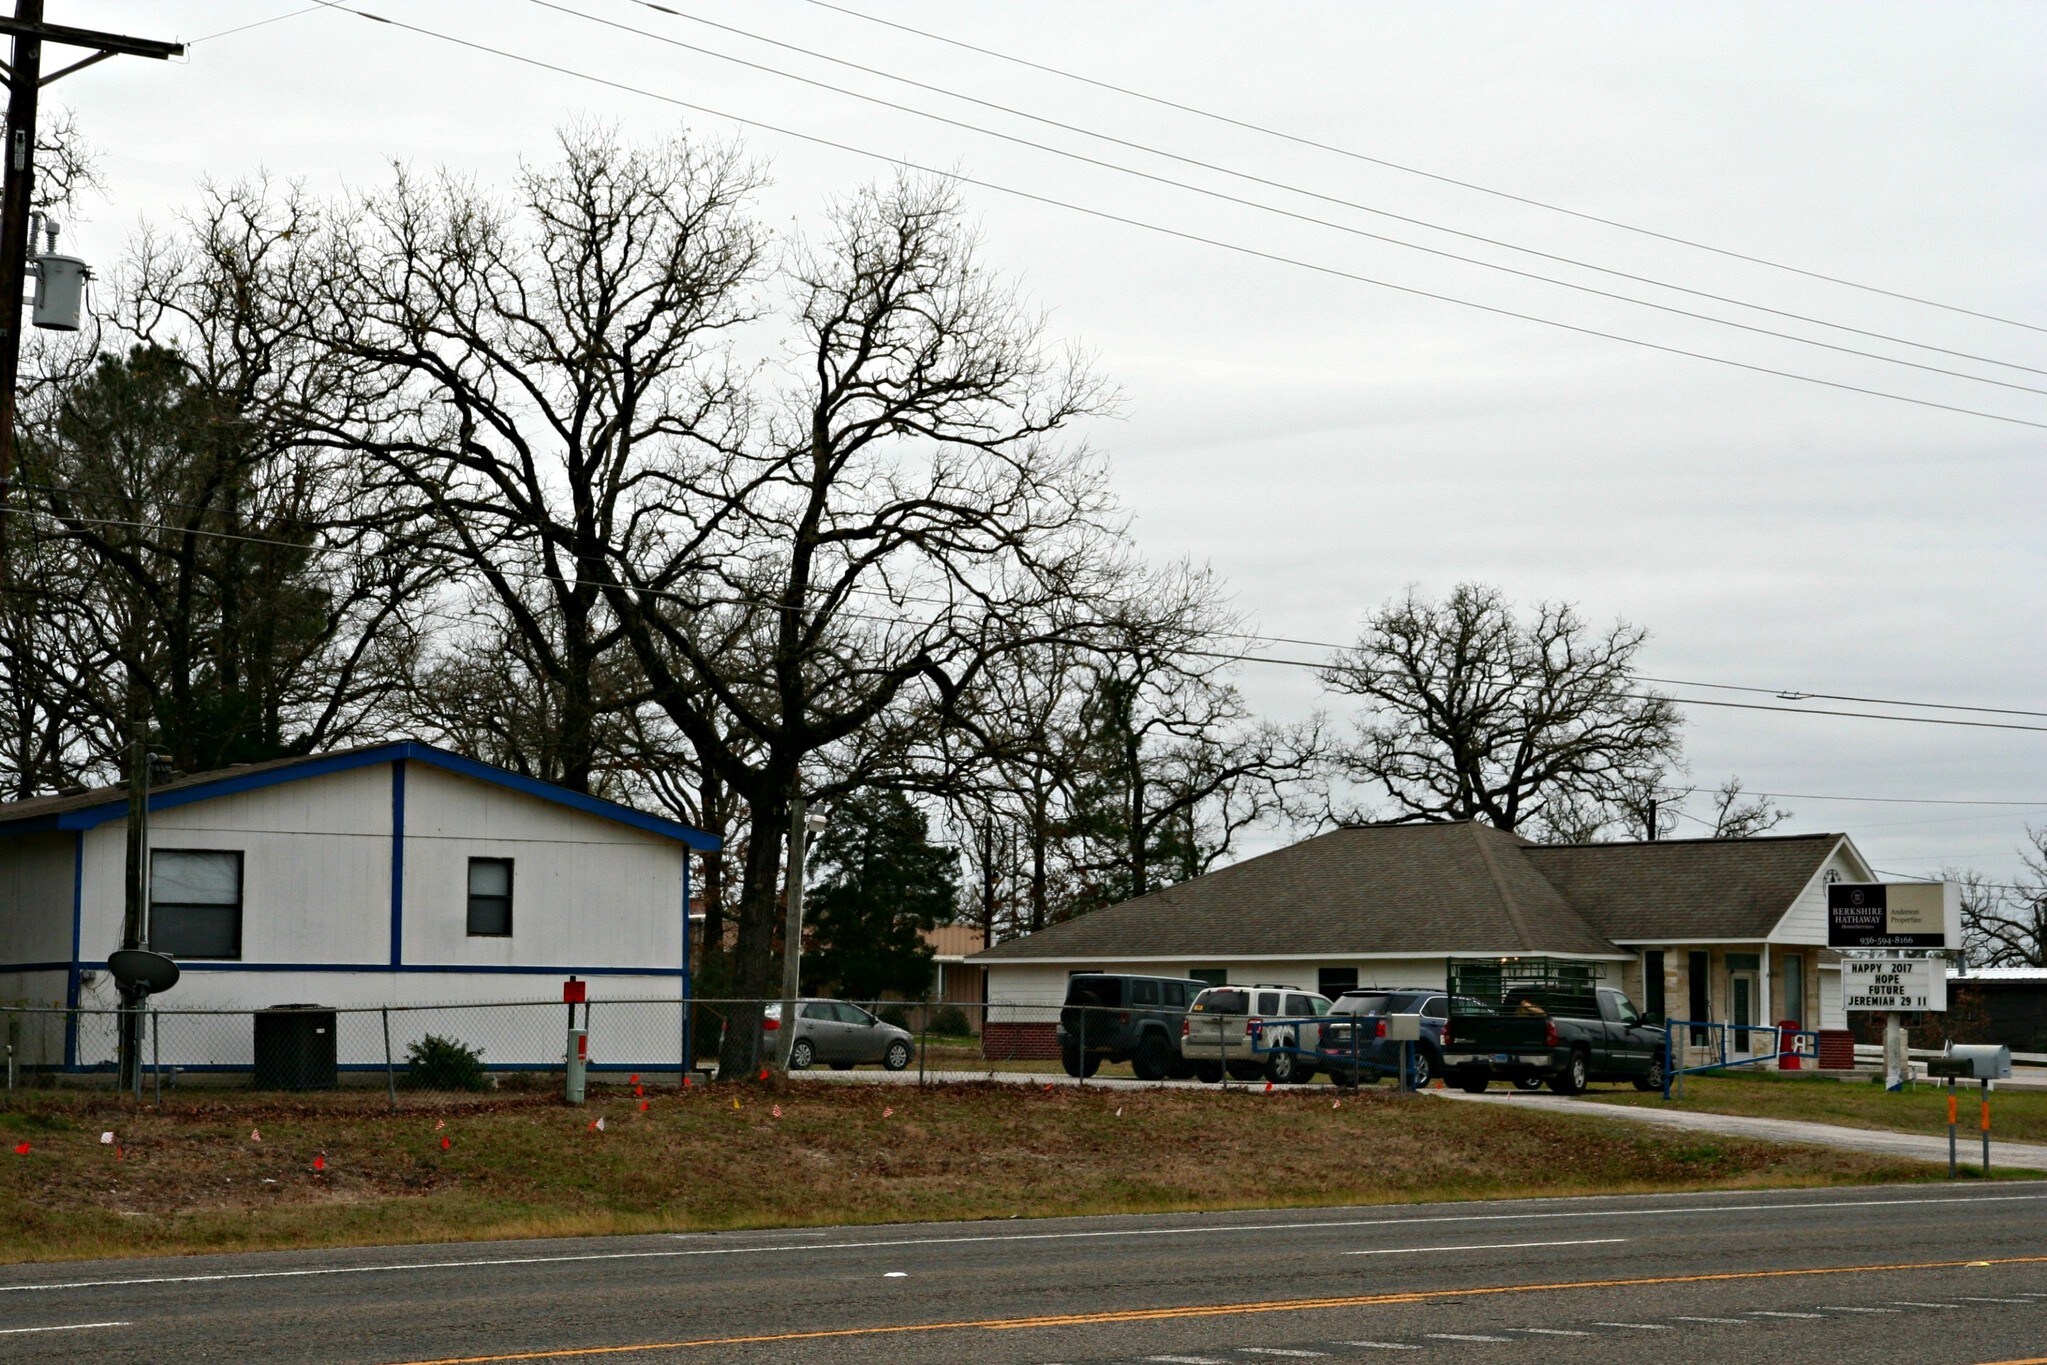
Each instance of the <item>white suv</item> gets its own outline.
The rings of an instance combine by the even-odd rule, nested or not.
[[[1316,1070],[1312,1059],[1293,1049],[1312,1054],[1320,1042],[1321,1025],[1288,1023],[1275,1028],[1266,1026],[1266,1019],[1304,1020],[1328,1015],[1332,1004],[1326,997],[1291,985],[1215,985],[1199,993],[1190,1004],[1181,1029],[1180,1052],[1200,1080],[1217,1083],[1226,1075],[1243,1082],[1264,1078],[1280,1084],[1309,1081]]]

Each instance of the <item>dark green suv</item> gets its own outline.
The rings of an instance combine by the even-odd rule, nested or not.
[[[1207,984],[1195,979],[1084,972],[1071,977],[1057,1029],[1061,1058],[1069,1076],[1092,1076],[1104,1062],[1129,1062],[1136,1077],[1147,1080],[1182,1079],[1192,1076],[1192,1068],[1180,1054],[1179,1042],[1188,1004]]]

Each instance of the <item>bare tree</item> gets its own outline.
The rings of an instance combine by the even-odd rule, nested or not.
[[[1977,965],[1997,967],[2047,967],[2047,827],[2027,829],[2030,846],[2019,850],[2025,873],[2012,884],[1991,883],[1974,871],[1949,869],[1943,876],[1960,882],[1964,944],[1969,960]]]
[[[1647,633],[1624,622],[1595,632],[1569,603],[1541,603],[1525,621],[1488,585],[1466,583],[1439,604],[1410,591],[1371,616],[1360,642],[1320,675],[1330,690],[1366,699],[1357,743],[1341,760],[1348,776],[1383,790],[1401,817],[1416,820],[1482,819],[1505,831],[1526,827],[1569,834],[1614,818],[1632,794],[1659,783],[1680,758],[1680,716],[1669,699],[1637,683],[1632,666]]]
[[[369,459],[434,506],[447,549],[487,591],[485,638],[516,638],[515,671],[546,697],[546,776],[580,791],[601,785],[608,735],[645,696],[594,567],[611,546],[670,534],[659,513],[668,492],[702,459],[718,460],[748,426],[748,400],[728,353],[727,334],[750,318],[763,235],[743,211],[760,178],[734,150],[675,139],[630,149],[604,128],[565,131],[556,162],[524,168],[510,207],[450,174],[423,179],[400,169],[390,189],[363,198],[334,224],[313,337],[352,360],[355,389],[376,407],[365,419],[331,423],[326,438]]]
[[[1767,794],[1743,800],[1744,786],[1739,776],[1731,776],[1711,793],[1709,799],[1711,837],[1718,839],[1750,838],[1763,834],[1792,818],[1794,812],[1773,805]]]
[[[1123,603],[1090,633],[1076,723],[1079,735],[1069,823],[1079,842],[1072,854],[1081,883],[1069,912],[1094,908],[1200,875],[1226,857],[1242,830],[1288,810],[1288,799],[1306,786],[1323,759],[1319,717],[1295,728],[1256,721],[1232,679],[1236,661],[1214,650],[1214,641],[1240,626],[1210,573],[1182,564],[1134,579]]]
[[[992,657],[1027,645],[1015,623],[1059,620],[1062,605],[1089,593],[1110,530],[1100,462],[1083,447],[1060,447],[1054,435],[1111,400],[1080,358],[1049,345],[1042,320],[1021,306],[1011,285],[987,269],[949,188],[902,179],[835,203],[821,241],[795,243],[783,262],[793,334],[744,448],[690,480],[675,479],[665,505],[613,545],[609,596],[664,711],[745,802],[749,823],[738,918],[734,989],[756,999],[773,992],[778,847],[791,802],[873,782],[878,764],[916,747],[872,740],[874,734],[943,731]],[[728,1031],[722,1069],[751,1068],[754,1030]],[[821,787],[807,783],[811,771],[848,743],[862,750]],[[730,721],[750,740],[744,752],[730,745]]]

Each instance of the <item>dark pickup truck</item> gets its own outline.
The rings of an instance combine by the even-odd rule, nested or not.
[[[1642,1091],[1662,1089],[1665,1037],[1661,1019],[1641,1016],[1622,992],[1604,986],[1576,991],[1510,991],[1495,1006],[1472,1012],[1453,1011],[1441,1041],[1442,1065],[1449,1082],[1470,1093],[1482,1093],[1492,1079],[1502,1079],[1531,1090],[1546,1082],[1558,1095],[1578,1095],[1592,1081],[1630,1081]]]

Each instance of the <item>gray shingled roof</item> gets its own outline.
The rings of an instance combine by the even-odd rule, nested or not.
[[[1179,958],[1278,955],[1324,957],[1366,954],[1530,954],[1621,955],[1525,860],[1526,841],[1475,822],[1379,826],[1337,830],[993,947],[969,961]]]
[[[1844,835],[1824,833],[1729,840],[1682,840],[1645,843],[1524,846],[1522,855],[1590,921],[1609,937],[1624,942],[1652,939],[1757,939],[1771,932]]]

